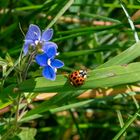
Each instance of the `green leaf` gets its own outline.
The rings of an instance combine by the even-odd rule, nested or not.
[[[10,100],[16,98],[17,95],[18,94],[13,92],[15,87],[17,86],[15,85],[11,85],[9,86],[3,90],[0,94],[0,109],[1,109],[11,104],[13,104],[11,103],[14,101]]]
[[[69,82],[65,82],[68,80],[62,75],[58,75],[55,81],[50,81],[42,77],[28,80],[19,85],[19,90],[23,92],[62,92],[67,91],[80,90],[96,88],[111,87],[119,85],[124,84],[132,83],[140,81],[140,63],[138,62],[136,63],[132,63],[128,65],[119,65],[103,68],[92,70],[88,72],[88,77],[84,85],[80,87],[76,88],[71,86]]]
[[[108,61],[98,67],[99,68],[108,67],[113,65],[117,65],[126,64],[130,62],[136,58],[140,56],[140,41],[136,43],[132,46],[118,55],[114,57]]]
[[[22,128],[21,132],[17,135],[20,139],[21,140],[35,140],[35,138],[34,138],[37,132],[38,131],[34,128],[31,128],[25,127],[23,128]]]

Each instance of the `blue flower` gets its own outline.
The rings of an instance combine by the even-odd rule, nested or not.
[[[48,41],[52,39],[53,33],[53,29],[48,29],[44,31],[41,33],[41,31],[39,27],[37,25],[31,24],[29,27],[28,31],[25,37],[25,42],[23,46],[23,50],[25,55],[28,53],[29,47],[30,46],[32,46],[34,50],[36,47],[39,47],[40,50],[41,48],[43,52],[42,46],[44,48],[43,46],[46,45],[44,46],[49,45],[53,45],[57,47],[57,45],[55,43]]]
[[[46,78],[50,80],[55,80],[56,78],[56,73],[57,69],[63,67],[64,65],[65,64],[61,61],[57,59],[55,59],[55,57],[57,54],[57,49],[54,45],[50,45],[48,46],[43,48],[44,52],[45,53],[36,55],[35,59],[38,64],[42,67],[43,67],[42,75]]]

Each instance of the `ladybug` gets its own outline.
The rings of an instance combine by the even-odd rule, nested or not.
[[[70,83],[76,87],[80,86],[84,84],[85,80],[87,77],[87,70],[78,70],[76,71],[75,71],[70,74],[69,74],[68,78],[69,78]]]

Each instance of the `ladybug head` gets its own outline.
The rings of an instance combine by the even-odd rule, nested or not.
[[[87,70],[79,70],[79,73],[81,77],[86,78],[87,76]]]

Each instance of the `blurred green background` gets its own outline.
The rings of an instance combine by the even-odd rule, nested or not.
[[[65,66],[57,72],[59,74],[83,68],[89,69],[89,71],[94,69],[116,56],[136,43],[134,36],[132,29],[131,29],[127,18],[118,0],[74,0],[73,4],[67,7],[68,9],[62,16],[58,17],[56,22],[51,27],[54,31],[53,41],[57,43],[60,54],[58,58],[65,62]],[[121,96],[121,98],[101,99],[89,104],[87,104],[78,108],[66,111],[54,113],[50,111],[42,113],[42,117],[22,124],[22,127],[26,127],[24,131],[20,133],[15,137],[10,139],[33,140],[35,139],[40,140],[80,140],[91,140],[95,139],[102,140],[111,140],[115,136],[122,126],[119,123],[123,124],[122,118],[125,120],[137,111],[134,101],[131,97],[126,97]],[[36,0],[38,1],[30,0],[0,0],[0,56],[2,61],[7,63],[9,67],[17,60],[21,51],[24,41],[24,35],[27,31],[30,24],[36,24],[43,30],[48,27],[52,21],[56,16],[71,0]],[[136,15],[136,14],[140,8],[140,1],[136,0],[124,0],[128,13],[132,17],[134,24],[140,25],[140,14]],[[138,118],[131,127],[127,129],[127,133],[121,137],[121,140],[136,140],[140,139],[139,135],[140,131],[140,123]],[[41,76],[41,70],[39,69],[37,64],[33,64],[28,75],[28,80],[32,77],[35,78]],[[7,79],[5,85],[5,87],[17,82],[15,73],[11,73]],[[73,98],[70,103],[75,103],[79,101],[83,101],[83,99],[77,99]],[[10,113],[6,113],[1,117],[6,118],[11,114]],[[130,62],[135,62],[139,61],[139,57],[138,57]],[[139,26],[136,26],[136,30],[139,36]],[[42,101],[34,103],[37,107]],[[0,127],[2,134],[4,126]],[[67,105],[66,101],[63,105]]]

